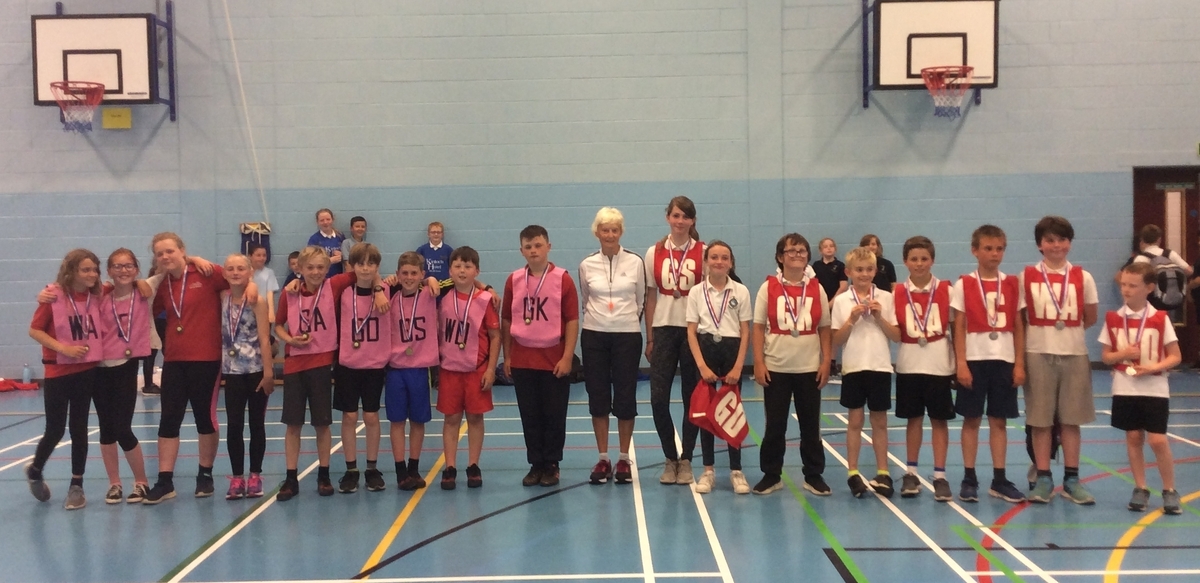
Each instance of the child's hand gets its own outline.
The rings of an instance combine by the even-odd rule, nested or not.
[[[424,283],[425,289],[430,296],[436,298],[440,295],[440,283],[435,277],[427,277]]]
[[[972,384],[973,378],[968,366],[959,366],[956,374],[958,383],[960,387],[968,390],[972,388]]]
[[[382,284],[389,287],[394,287],[400,282],[396,274],[392,274],[387,276],[382,279]]]
[[[330,254],[330,259],[332,264],[341,263],[343,260],[341,250],[337,250]]]
[[[753,374],[756,383],[765,388],[770,385],[770,374],[765,365],[756,361],[753,366]]]
[[[308,345],[312,340],[311,335],[306,336],[301,336],[293,335],[287,343],[292,346],[301,347]]]
[[[299,293],[301,288],[302,283],[302,278],[297,278],[292,281],[285,286],[284,291],[291,293]]]
[[[867,309],[867,315],[882,315],[882,306],[879,301],[873,300],[868,303]]]
[[[700,377],[707,382],[715,384],[719,382],[719,377],[709,368],[706,365],[702,364],[698,366]]]
[[[206,277],[211,275],[214,271],[214,265],[210,262],[198,256],[188,256],[189,261],[197,270]]]
[[[57,299],[57,294],[58,286],[51,284],[42,289],[38,294],[36,299],[38,303],[47,304],[54,303]]]
[[[273,372],[269,372],[264,370],[264,374],[256,389],[256,391],[262,392],[269,396],[274,390],[274,383]]]
[[[390,308],[390,300],[385,292],[378,292],[373,294],[375,310],[381,314],[386,314]]]
[[[502,364],[502,369],[506,377],[512,379],[511,367],[506,357]],[[494,372],[493,375],[494,378]]]
[[[142,298],[147,299],[151,298],[154,294],[155,291],[146,280],[142,279],[135,282],[138,291]]]
[[[847,321],[847,325],[850,326],[854,325],[858,320],[868,314],[867,307],[862,304],[856,304],[852,309],[851,307],[850,315]]]
[[[742,365],[735,365],[724,378],[724,383],[736,385],[740,385],[743,367]]]
[[[64,346],[59,352],[64,355],[71,358],[81,358],[89,352],[88,346],[85,345],[81,346]]]
[[[558,378],[562,378],[571,373],[573,366],[573,354],[564,356],[564,358],[557,362],[553,370],[553,374]]]
[[[647,361],[651,361],[652,357],[652,351],[653,353],[652,347],[654,343],[652,339],[646,342],[645,347],[644,354],[647,360]]]
[[[1140,344],[1131,344],[1122,349],[1116,351],[1116,355],[1122,360],[1139,360],[1141,356],[1141,351]]]
[[[484,372],[481,379],[481,391],[491,391],[495,378],[495,373],[493,368],[489,367]],[[507,369],[505,374],[508,374]]]
[[[1026,372],[1023,366],[1018,366],[1014,365],[1013,372],[1013,387],[1019,387],[1025,383],[1026,377]]]
[[[817,389],[819,390],[825,387],[829,379],[831,366],[829,361],[824,360],[817,371]]]

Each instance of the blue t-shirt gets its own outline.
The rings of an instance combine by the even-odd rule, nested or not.
[[[334,236],[328,238],[319,231],[310,236],[307,244],[310,246],[316,246],[324,248],[328,255],[332,256],[334,252],[340,252],[342,244],[345,240],[345,236],[339,232],[335,232]],[[336,275],[341,274],[343,270],[341,261],[331,262],[330,268],[327,274],[327,278]],[[344,260],[348,258],[341,258]]]
[[[415,251],[425,259],[425,269],[426,275],[436,278],[439,282],[445,280],[449,279],[450,257],[453,251],[452,247],[445,243],[443,243],[438,250],[433,250],[427,242]]]

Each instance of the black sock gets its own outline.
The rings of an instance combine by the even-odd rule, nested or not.
[[[1078,478],[1079,472],[1078,467],[1064,467],[1064,480],[1072,478]]]
[[[166,485],[171,485],[173,482],[173,471],[159,471],[158,483]]]
[[[415,475],[419,475],[419,458],[409,458],[407,466],[409,472]]]
[[[408,472],[404,461],[395,461],[395,467],[396,473],[399,478],[402,478],[408,475]]]
[[[372,460],[368,459],[367,462],[367,469],[370,470],[376,470],[377,468],[377,460]]]
[[[1037,476],[1040,477],[1052,477],[1052,472],[1049,470],[1037,470]]]
[[[346,466],[347,472],[357,472],[357,460],[346,460]]]
[[[72,477],[70,481],[70,486],[76,486],[83,487],[83,477]]]
[[[975,469],[974,467],[964,467],[964,480],[969,482],[976,483],[978,482]]]
[[[290,482],[298,482],[298,469],[287,469],[286,472],[286,480]]]
[[[319,466],[318,471],[318,478],[329,479],[329,470],[330,472],[329,466]]]
[[[1006,468],[994,468],[993,472],[994,474],[993,481],[998,483],[1002,483],[1007,481],[1006,476]]]
[[[38,480],[42,479],[42,468],[31,465],[29,469],[29,476],[31,479]]]
[[[203,476],[212,477],[213,466],[206,467],[200,464],[198,471],[198,477]]]

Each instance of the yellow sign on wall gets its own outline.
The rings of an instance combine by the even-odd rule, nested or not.
[[[110,107],[102,109],[102,127],[105,129],[131,129],[132,125],[132,112],[131,108],[125,107]]]

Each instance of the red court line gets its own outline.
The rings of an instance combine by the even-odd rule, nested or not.
[[[994,533],[999,534],[1003,527],[1015,517],[1032,504],[1027,501],[1015,506],[1001,516],[990,526]],[[980,553],[976,554],[976,571],[985,572],[990,570],[990,562]],[[1080,483],[1088,483],[1113,476],[1107,472],[1081,478]],[[993,546],[993,539],[989,537],[981,537],[981,546],[990,552]],[[1200,461],[1200,455],[1174,460],[1175,464],[1189,463]],[[991,575],[981,574],[978,583],[992,583]],[[1118,469],[1116,473],[1131,473],[1131,467]],[[1146,469],[1157,468],[1157,462],[1150,464],[1146,464]],[[1061,492],[1063,486],[1059,485],[1055,488],[1055,492]]]

